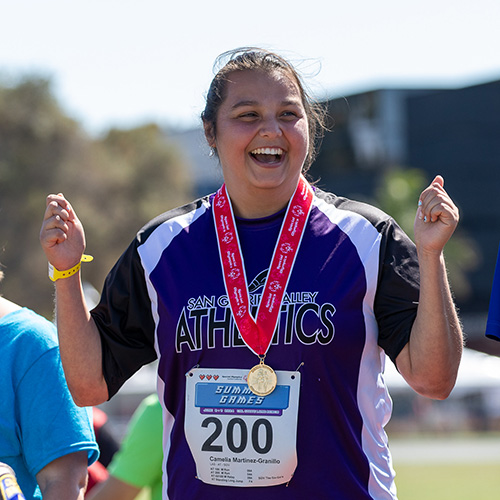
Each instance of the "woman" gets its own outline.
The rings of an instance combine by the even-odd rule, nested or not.
[[[97,404],[115,395],[122,383],[144,364],[159,357],[158,388],[164,411],[164,498],[273,498],[396,499],[392,464],[383,427],[390,417],[391,403],[383,378],[385,353],[389,355],[410,385],[419,393],[434,398],[445,398],[453,388],[461,355],[462,335],[448,286],[442,250],[458,224],[458,212],[438,175],[420,197],[415,224],[416,248],[391,218],[372,207],[313,189],[302,176],[314,157],[315,133],[321,126],[320,115],[308,96],[294,67],[276,54],[251,49],[234,52],[212,82],[202,117],[207,141],[220,160],[225,184],[217,193],[167,213],[145,226],[108,275],[100,303],[90,314],[83,301],[78,269],[85,246],[84,229],[64,195],[49,195],[40,240],[50,263],[56,270],[65,270],[65,277],[56,281],[57,310],[62,358],[71,391],[79,404]]]

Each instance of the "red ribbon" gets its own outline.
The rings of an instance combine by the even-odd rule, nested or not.
[[[250,313],[250,302],[243,258],[231,204],[224,183],[215,195],[213,209],[219,252],[223,269],[224,281],[232,313],[240,333],[247,346],[258,356],[264,356],[269,348],[277,323],[282,301],[301,241],[312,204],[313,192],[311,187],[301,174],[295,193],[289,204],[276,246],[260,303],[256,322]]]

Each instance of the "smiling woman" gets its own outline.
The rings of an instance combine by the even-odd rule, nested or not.
[[[248,218],[256,218],[270,215],[285,207],[296,188],[308,151],[309,139],[308,132],[308,119],[297,85],[277,71],[269,72],[244,70],[230,73],[227,78],[225,97],[216,114],[216,126],[205,121],[206,136],[210,146],[216,150],[222,169],[226,186],[236,215]]]
[[[392,218],[373,207],[313,188],[305,178],[322,128],[322,114],[308,96],[295,69],[279,55],[258,49],[241,49],[225,55],[229,59],[213,79],[202,116],[207,141],[219,158],[225,182],[218,191],[157,217],[142,228],[107,277],[99,305],[89,312],[81,289],[80,268],[55,282],[62,361],[73,397],[83,405],[98,404],[113,396],[135,371],[158,357],[158,392],[163,409],[164,453],[164,498],[203,500],[291,499],[322,498],[396,500],[394,472],[384,427],[391,415],[391,401],[383,376],[386,353],[412,388],[429,397],[444,399],[454,385],[462,348],[462,335],[446,278],[442,249],[458,225],[458,212],[438,175],[416,202],[415,246]],[[70,203],[60,194],[49,195],[40,238],[49,262],[57,270],[69,270],[79,263],[86,245],[83,227]]]
[[[324,128],[322,108],[309,97],[298,73],[287,61],[273,53],[251,50],[238,50],[224,54],[229,60],[213,79],[202,116],[207,142],[220,160],[226,186],[236,215],[248,218],[255,218],[270,215],[286,206],[296,187],[300,173],[308,169],[315,155],[315,147]]]
[[[205,130],[209,129],[209,135],[216,135],[217,112],[226,96],[227,84],[230,80],[228,75],[235,72],[250,71],[259,71],[263,73],[273,73],[287,77],[290,83],[294,84],[299,93],[301,103],[304,108],[308,123],[309,131],[309,146],[308,155],[304,167],[304,171],[308,170],[314,160],[325,126],[326,109],[311,97],[305,86],[300,75],[288,61],[277,54],[260,49],[246,48],[240,48],[221,54],[217,60],[216,65],[223,65],[212,81],[207,95],[205,108],[202,115]]]

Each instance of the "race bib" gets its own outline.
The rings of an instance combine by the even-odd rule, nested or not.
[[[297,465],[296,439],[300,378],[300,372],[277,371],[277,388],[267,396],[257,396],[248,389],[247,380],[248,370],[234,369],[206,369],[194,368],[186,374],[185,435],[196,464],[198,478],[205,483],[222,486],[269,486],[287,483],[292,477]]]

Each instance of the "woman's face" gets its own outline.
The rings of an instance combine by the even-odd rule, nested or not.
[[[246,205],[262,199],[263,195],[274,198],[285,205],[295,190],[308,151],[309,141],[308,121],[298,87],[289,77],[278,71],[267,73],[256,70],[229,73],[226,89],[226,96],[217,113],[215,137],[207,128],[207,138],[211,146],[216,148],[222,168],[226,186],[236,212],[244,217]]]

